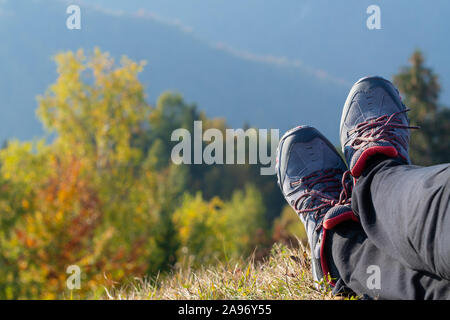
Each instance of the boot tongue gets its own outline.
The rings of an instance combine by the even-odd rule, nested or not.
[[[333,229],[335,226],[345,221],[351,220],[355,221],[359,221],[349,205],[336,205],[328,210],[328,211],[325,215],[323,221],[323,228],[329,230]]]

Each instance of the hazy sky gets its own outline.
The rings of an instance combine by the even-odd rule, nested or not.
[[[398,71],[399,66],[405,65],[410,54],[416,47],[423,50],[429,63],[441,77],[443,84],[443,93],[442,100],[450,105],[450,64],[447,59],[450,55],[450,43],[447,39],[450,28],[450,1],[446,0],[398,0],[394,1],[352,0],[339,1],[325,0],[241,0],[237,1],[223,0],[126,0],[87,0],[83,2],[100,6],[105,10],[120,11],[129,13],[144,12],[165,23],[179,26],[184,31],[237,52],[246,53],[248,57],[271,56],[275,62],[281,59],[288,60],[291,64],[300,63],[308,68],[345,82],[350,83],[367,74],[377,74],[389,77]],[[381,30],[368,30],[366,26],[367,15],[366,8],[375,2],[381,9]]]

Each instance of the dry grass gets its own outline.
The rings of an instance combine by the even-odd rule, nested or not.
[[[152,279],[135,279],[128,284],[117,288],[113,287],[106,289],[106,299],[224,299],[228,300],[237,299],[293,299],[297,300],[306,299],[337,299],[332,296],[329,286],[320,291],[315,288],[310,269],[309,255],[302,245],[297,249],[290,248],[277,244],[272,248],[271,255],[262,262],[258,263],[250,259],[236,263],[221,263],[213,267],[205,267],[195,271],[188,266],[178,268],[169,275]]]

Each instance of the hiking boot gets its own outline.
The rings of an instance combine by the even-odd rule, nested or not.
[[[351,209],[350,203],[351,189],[351,179],[346,179],[349,177],[346,165],[331,143],[317,130],[308,126],[301,126],[287,131],[280,141],[277,151],[277,160],[276,169],[279,186],[285,198],[292,208],[296,211],[304,225],[308,238],[309,245],[311,249],[313,277],[319,283],[325,278],[333,287],[335,283],[330,277],[338,277],[337,272],[331,272],[325,254],[325,243],[326,231],[331,229],[338,224],[349,219],[358,221]]]
[[[410,163],[408,151],[409,146],[410,128],[418,128],[409,126],[409,120],[405,112],[409,111],[402,102],[398,91],[390,81],[380,77],[365,77],[356,82],[351,89],[344,106],[340,127],[340,138],[343,152],[351,173],[355,178],[359,177],[366,166],[367,160],[375,155],[383,155],[392,158],[397,158],[406,164]]]

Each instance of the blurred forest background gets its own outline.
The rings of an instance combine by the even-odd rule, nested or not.
[[[170,159],[171,149],[176,142],[169,142],[172,131],[178,128],[193,130],[193,120],[202,120],[205,128],[227,129],[225,119],[209,119],[194,105],[186,103],[180,95],[168,92],[159,97],[155,106],[149,105],[138,77],[144,66],[125,57],[118,63],[106,53],[96,50],[87,56],[83,51],[61,53],[55,56],[59,77],[39,99],[37,113],[51,137],[32,141],[7,141],[0,152],[0,298],[62,298],[70,296],[66,284],[66,266],[79,265],[83,275],[79,297],[93,298],[102,294],[103,287],[126,280],[133,276],[157,275],[185,262],[194,267],[246,257],[253,253],[256,259],[264,257],[274,242],[295,243],[295,237],[304,238],[304,233],[297,217],[284,203],[273,176],[260,176],[258,165],[173,165]],[[409,66],[402,68],[394,80],[409,107],[412,124],[419,125],[423,128],[413,133],[411,151],[413,163],[426,165],[450,161],[450,109],[438,105],[440,87],[437,75],[424,65],[422,54],[417,50],[411,57]]]
[[[203,37],[216,37],[231,24],[217,22],[217,29],[206,28],[210,22],[197,18],[198,11],[178,7],[178,1],[169,1],[171,9],[193,13],[192,20],[201,24],[200,36],[183,25],[142,11],[136,16],[101,10],[83,10],[83,28],[80,32],[66,30],[65,1],[44,1],[2,0],[0,5],[0,60],[2,64],[0,137],[3,143],[0,150],[0,299],[46,299],[78,297],[95,298],[104,295],[104,287],[146,275],[155,277],[186,265],[197,267],[254,256],[257,261],[266,257],[274,243],[294,244],[296,237],[305,240],[304,230],[296,214],[286,205],[276,184],[276,176],[261,176],[259,165],[174,165],[170,159],[171,148],[178,142],[169,142],[174,129],[185,128],[192,132],[194,120],[203,120],[203,129],[216,128],[224,132],[229,127],[281,128],[281,133],[290,126],[307,123],[316,126],[336,142],[341,109],[351,82],[373,72],[393,79],[410,111],[411,123],[422,128],[412,131],[411,157],[415,164],[428,165],[450,161],[450,109],[440,103],[440,94],[449,95],[440,86],[449,82],[446,50],[448,43],[426,34],[446,31],[436,22],[446,16],[424,4],[419,17],[389,14],[402,8],[398,2],[387,2],[382,30],[371,33],[365,27],[365,1],[355,1],[353,7],[328,2],[329,10],[323,11],[319,1],[286,1],[289,6],[301,6],[299,11],[283,9],[273,15],[273,34],[246,27],[254,36],[245,37],[241,29],[226,34],[233,45],[250,44],[249,39],[261,41],[242,51],[231,46],[205,41]],[[252,14],[254,0],[246,2],[247,11],[231,12],[241,24],[256,16],[263,26],[269,25],[264,16],[280,8],[278,0]],[[80,290],[68,291],[66,267],[78,264],[82,273]],[[418,38],[435,65],[441,66],[435,71],[429,67],[424,54],[411,48]],[[333,72],[328,73],[292,59],[298,53]],[[293,48],[286,57],[273,55],[284,49]],[[99,1],[95,3],[122,5],[122,1]],[[152,2],[166,8],[166,0]],[[410,27],[403,21],[420,21]],[[450,8],[450,4],[441,0],[442,8]],[[163,91],[169,88],[180,90],[183,95],[174,91]],[[228,6],[229,1],[220,1],[220,6]],[[214,7],[207,17],[214,19]],[[38,92],[37,109],[33,99]],[[257,49],[265,54],[252,54]],[[385,53],[387,47],[396,49]],[[286,20],[282,12],[291,16]]]

